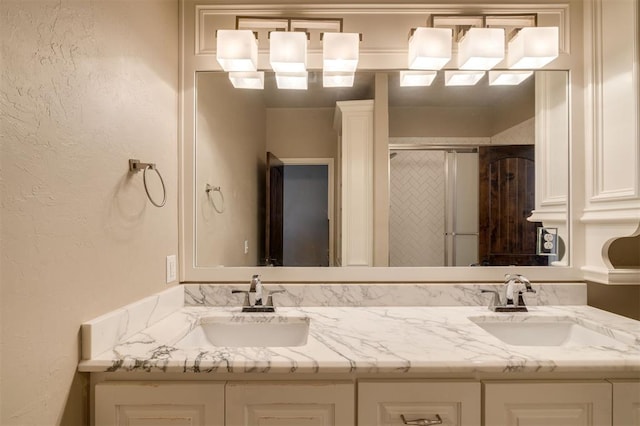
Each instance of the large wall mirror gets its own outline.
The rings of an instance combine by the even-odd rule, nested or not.
[[[582,20],[581,10],[565,3],[450,5],[435,2],[328,5],[310,2],[235,5],[211,0],[185,0],[182,9],[181,149],[180,240],[181,281],[244,282],[257,272],[268,282],[497,282],[508,272],[520,272],[537,282],[574,280],[581,274],[571,263],[581,255],[571,243],[570,161],[572,154],[570,134],[579,134],[580,117],[570,117],[571,101],[580,99],[580,90],[571,90],[571,84],[580,84],[580,55],[571,56],[571,40],[581,38],[580,26],[569,25],[572,19]],[[411,29],[425,25],[433,14],[536,14],[538,26],[559,27],[559,57],[516,86],[489,86],[487,75],[474,86],[444,88],[441,70],[430,87],[400,87],[399,72],[407,67],[407,35]],[[362,33],[358,68],[353,88],[322,88],[322,41],[313,30],[308,43],[307,66],[309,70],[308,90],[277,90],[269,62],[269,43],[265,33],[258,36],[258,69],[266,71],[264,90],[234,89],[216,61],[216,30],[235,28],[238,16],[274,16],[338,18],[346,31]],[[367,110],[373,148],[358,164],[348,158],[352,130],[346,129],[349,114],[358,109]],[[445,69],[457,69],[457,48]],[[354,173],[370,180],[355,184]],[[367,254],[350,255],[366,246]],[[494,69],[508,69],[504,62]]]
[[[336,121],[336,102],[382,99],[389,114],[384,114],[387,148],[383,167],[377,166],[376,173],[384,173],[388,200],[384,247],[375,248],[388,254],[369,266],[383,266],[389,278],[397,267],[417,269],[459,267],[481,270],[497,266],[568,266],[569,117],[568,71],[538,71],[519,85],[490,86],[486,75],[476,86],[445,86],[441,72],[429,87],[401,87],[397,71],[358,71],[353,88],[322,88],[322,73],[310,73],[308,91],[278,90],[272,74],[266,73],[264,90],[234,89],[225,72],[197,72],[195,76],[194,170],[183,170],[183,177],[193,180],[193,208],[184,210],[193,214],[193,267],[214,270],[273,268],[292,271],[342,268],[340,253],[345,243],[341,231],[344,148]],[[385,86],[376,86],[376,73],[384,75]]]

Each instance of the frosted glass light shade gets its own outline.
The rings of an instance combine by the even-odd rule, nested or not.
[[[276,80],[276,84],[279,89],[306,90],[308,86],[308,72],[304,71],[305,72],[289,73],[275,73]]]
[[[459,68],[466,70],[487,70],[492,68],[504,59],[505,35],[504,29],[500,28],[470,28],[459,44],[458,54],[459,56]]]
[[[512,40],[508,43],[508,66],[512,69],[537,69],[542,67],[553,60],[558,57],[559,51],[558,45],[559,43],[558,27],[525,27],[520,30]]]
[[[355,72],[331,72],[323,71],[323,87],[352,87],[354,83],[355,76]]]
[[[307,57],[307,38],[306,33],[300,32],[288,32],[274,31],[270,33],[270,62],[273,69],[276,73],[297,73],[306,71]]]
[[[469,86],[474,85],[484,76],[485,72],[483,71],[450,71],[446,70],[445,73],[445,86]]]
[[[217,36],[216,59],[225,72],[241,71],[256,71],[258,58],[258,43],[252,30],[217,30]]]
[[[434,80],[437,74],[437,71],[400,71],[400,86],[404,87],[423,86],[430,86]]]
[[[360,37],[358,33],[324,33],[322,42],[323,46],[323,70],[329,72],[343,72],[352,73],[356,71],[359,58],[359,45]]]
[[[521,83],[533,74],[533,71],[489,71],[489,85],[517,85]]]
[[[422,70],[439,70],[451,59],[452,43],[452,30],[447,28],[438,28],[418,27],[414,32],[409,41],[408,58],[408,68]]]
[[[251,89],[264,89],[264,71],[257,71],[255,72],[229,72],[229,78],[234,88]]]

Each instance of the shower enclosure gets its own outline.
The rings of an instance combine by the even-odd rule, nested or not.
[[[392,145],[390,149],[390,205],[389,266],[467,266],[478,263],[478,155],[477,148]]]

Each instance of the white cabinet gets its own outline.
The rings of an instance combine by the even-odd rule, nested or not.
[[[585,280],[611,284],[637,284],[640,271],[637,264],[638,254],[637,244],[629,247],[622,260],[618,258],[621,254],[611,250],[613,239],[635,235],[640,221],[640,106],[640,75],[638,71],[640,40],[638,33],[640,26],[640,3],[636,0],[584,0],[583,5],[584,12],[585,84],[585,130],[584,145],[586,150],[585,179],[585,204],[581,220],[584,226],[584,251],[585,259],[582,268]],[[574,176],[579,189],[581,176]]]
[[[441,424],[449,426],[462,426],[481,425],[481,386],[479,382],[432,382],[428,381],[416,382],[361,382],[358,387],[358,426],[382,426],[403,425],[402,416],[408,421],[413,420],[424,419],[426,425],[428,420],[443,419]]]
[[[351,383],[321,382],[314,383],[228,382],[226,389],[226,426],[353,426],[355,422],[355,409],[354,405],[355,385]]]
[[[603,381],[586,381],[584,382],[528,382],[524,383],[494,382],[485,383],[484,388],[485,410],[485,424],[493,426],[541,425],[550,426],[612,426],[612,392],[610,383]]]
[[[95,426],[141,426],[145,425],[162,426],[224,426],[224,383],[181,383],[159,382],[105,382],[95,385]]]
[[[340,266],[373,266],[373,155],[374,141],[373,100],[364,100],[360,101],[341,101],[336,103],[337,107],[334,125],[339,135],[339,176],[341,184],[339,200],[338,245],[337,253]]]
[[[613,388],[613,426],[640,426],[640,381],[611,381]]]

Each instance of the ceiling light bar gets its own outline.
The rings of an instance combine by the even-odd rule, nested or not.
[[[444,67],[451,59],[452,43],[452,30],[447,28],[436,28],[420,27],[415,29],[409,40],[408,57],[408,68],[414,70],[438,70]]]
[[[479,82],[484,75],[486,71],[461,71],[445,70],[445,86],[469,86],[474,85]]]
[[[403,87],[430,86],[433,82],[437,74],[437,71],[400,71],[400,86]]]
[[[508,49],[507,62],[510,69],[536,69],[541,68],[559,56],[559,32],[557,27],[527,27],[519,30],[515,36],[510,41],[508,45]]]
[[[356,33],[324,33],[322,38],[323,48],[323,70],[326,72],[341,72],[352,73],[356,71],[359,58],[359,52],[360,34]]]
[[[285,73],[275,73],[276,80],[276,84],[279,89],[298,90],[307,90],[308,86],[308,71],[303,72]]]
[[[504,59],[505,33],[504,29],[500,28],[470,28],[459,43],[458,56],[459,54],[459,69],[466,70],[487,70],[492,68]]]
[[[229,78],[234,88],[251,89],[255,89],[259,90],[264,89],[264,71],[257,71],[255,72],[229,72]]]
[[[230,72],[235,71],[257,71],[258,43],[252,30],[218,30],[217,33],[216,59],[224,71]]]
[[[285,32],[275,31],[269,33],[270,41],[270,62],[271,66],[276,73],[300,73],[306,71],[307,59],[307,34],[302,32]]]
[[[489,85],[517,85],[521,83],[532,75],[533,75],[533,71],[530,70],[526,71],[489,71]]]
[[[352,87],[354,83],[355,77],[355,72],[339,72],[323,71],[323,87]]]

